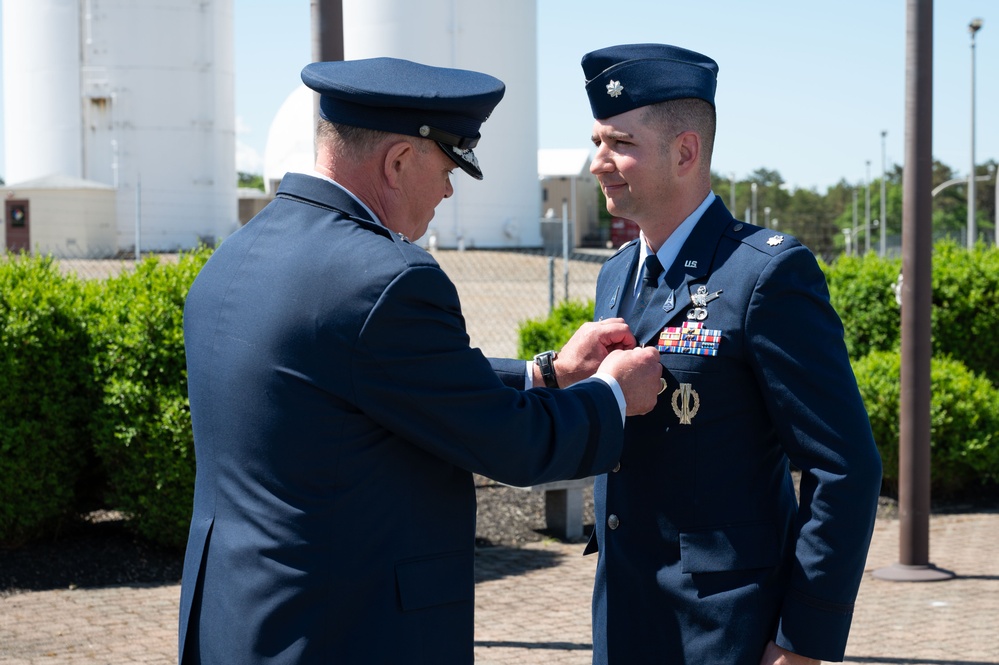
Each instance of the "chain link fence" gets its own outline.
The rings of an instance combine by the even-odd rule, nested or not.
[[[471,343],[489,357],[516,357],[518,342],[518,328],[525,320],[542,318],[548,315],[550,308],[565,299],[585,301],[593,298],[599,269],[611,252],[596,249],[589,253],[572,253],[567,263],[561,256],[550,257],[539,251],[462,250],[438,250],[431,253],[456,286]],[[55,261],[63,273],[74,273],[84,279],[102,279],[134,269],[135,259],[128,253],[112,259],[81,258],[65,258],[66,251],[64,247]],[[149,254],[162,261],[177,261],[178,254]],[[0,253],[0,260],[10,260],[8,255]],[[36,249],[37,254],[47,254],[40,249]]]
[[[432,254],[456,286],[471,343],[490,357],[516,357],[519,326],[526,320],[547,317],[551,306],[566,299],[584,301],[593,299],[599,269],[611,252],[573,253],[567,262],[561,257],[549,257],[542,254],[500,251],[437,251]]]

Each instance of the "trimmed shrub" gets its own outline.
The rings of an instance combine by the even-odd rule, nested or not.
[[[62,275],[51,258],[9,254],[0,263],[0,544],[16,545],[47,532],[74,508],[76,485],[87,462],[88,441],[86,431],[93,400],[90,366],[91,351],[87,331],[80,315],[82,284],[73,276]]]
[[[999,386],[999,297],[999,249],[980,244],[971,252],[951,241],[945,239],[934,246],[932,273],[932,348],[934,357],[950,357],[960,360],[972,371],[987,376],[994,385]],[[832,264],[822,266],[829,286],[831,301],[844,323],[846,344],[851,358],[859,359],[876,350],[891,351],[899,349],[901,318],[893,288],[901,269],[901,261],[894,259],[883,259],[870,252],[862,257],[841,256]]]
[[[185,543],[191,514],[195,468],[193,441],[187,397],[187,380],[183,336],[183,306],[189,287],[212,251],[205,249],[182,255],[176,264],[161,262],[150,256],[132,272],[93,285],[92,297],[100,300],[102,308],[95,327],[95,341],[100,351],[96,368],[97,381],[102,388],[101,401],[93,417],[92,432],[96,451],[106,470],[109,485],[108,504],[130,515],[132,527],[143,536],[162,545],[179,547]]]
[[[518,357],[526,360],[543,351],[550,349],[559,350],[583,323],[593,321],[594,311],[594,301],[590,300],[586,302],[567,300],[556,306],[548,317],[541,319],[528,320],[522,323],[518,331]]]
[[[986,375],[994,385],[999,386],[999,283],[999,249],[979,244],[972,252],[950,240],[935,244],[934,252],[932,282],[932,347],[934,357],[948,356],[961,361],[973,372]]]
[[[943,496],[952,497],[973,493],[983,486],[999,482],[999,393],[987,379],[970,371],[959,361],[946,358],[932,358],[931,363],[931,488]],[[882,458],[886,485],[897,492],[899,462],[900,356],[895,352],[877,351],[854,363],[854,369]]]
[[[864,357],[874,350],[896,350],[900,345],[900,311],[893,288],[901,269],[901,261],[882,259],[871,252],[861,257],[841,256],[831,265],[823,265],[832,304],[843,321],[847,348],[850,357],[855,359]]]

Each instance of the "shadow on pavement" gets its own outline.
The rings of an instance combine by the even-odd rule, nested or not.
[[[538,570],[557,567],[566,555],[553,551],[541,550],[533,548],[489,547],[480,547],[475,550],[475,583],[485,582],[523,574]]]
[[[34,541],[16,549],[0,549],[0,596],[26,591],[144,585],[174,585],[181,580],[184,551],[159,547],[131,533],[127,527],[127,521],[116,513],[105,512],[91,514],[63,528],[57,536]]]

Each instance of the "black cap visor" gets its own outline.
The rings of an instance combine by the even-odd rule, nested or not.
[[[479,166],[478,161],[472,149],[462,149],[439,141],[435,141],[442,151],[463,170],[477,180],[483,180],[483,175]]]

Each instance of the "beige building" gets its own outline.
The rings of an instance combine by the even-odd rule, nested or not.
[[[102,183],[66,176],[50,176],[31,181],[0,187],[0,194],[4,198],[3,215],[4,233],[2,249],[14,252],[23,251],[40,254],[49,254],[57,258],[106,258],[115,256],[118,251],[116,223],[116,189]]]
[[[606,239],[600,234],[598,209],[599,200],[596,180],[589,171],[591,158],[589,149],[540,149],[538,153],[538,172],[542,190],[541,214],[544,219],[543,226],[556,223],[561,224],[564,206],[573,231],[570,243],[573,247],[588,246],[603,246]]]

